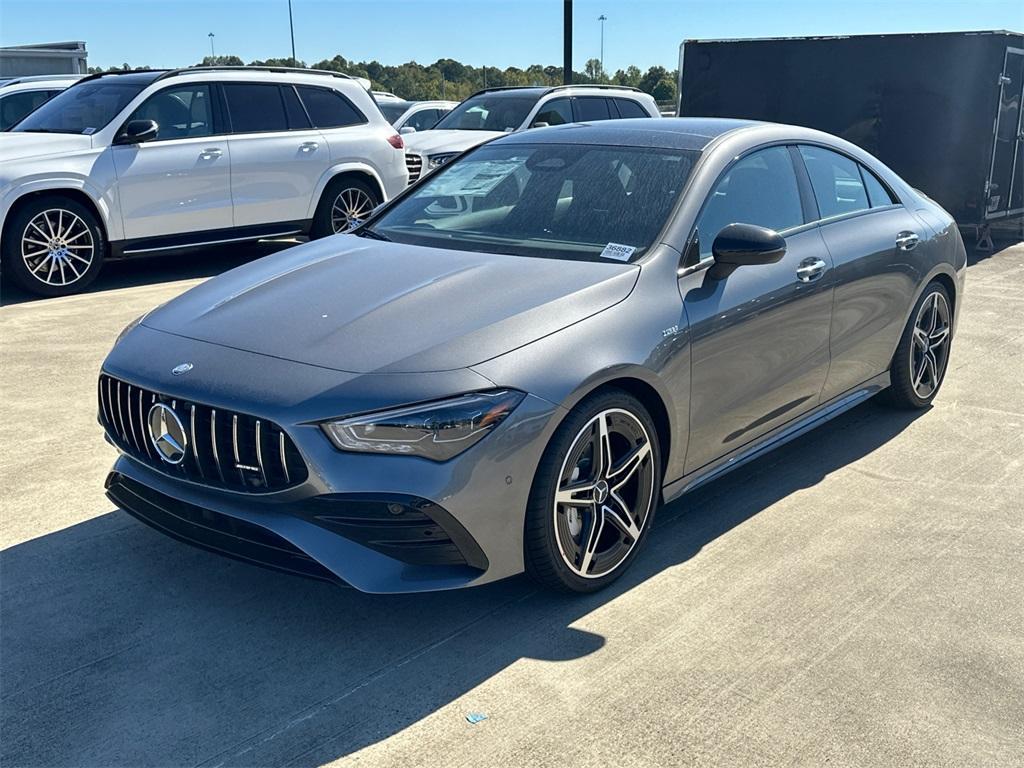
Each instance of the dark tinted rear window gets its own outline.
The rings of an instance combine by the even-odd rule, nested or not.
[[[346,98],[336,91],[330,89],[311,86],[297,86],[300,96],[315,127],[320,128],[331,128],[366,123],[366,118]]]
[[[640,118],[649,117],[648,113],[636,102],[630,99],[618,98],[614,100],[621,118]]]
[[[288,125],[279,86],[270,84],[225,83],[223,87],[234,133],[277,131],[287,130]]]
[[[611,117],[606,99],[593,97],[582,97],[576,99],[577,120],[581,122],[606,120]]]

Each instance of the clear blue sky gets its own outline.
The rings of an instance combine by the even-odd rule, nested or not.
[[[581,70],[586,59],[598,57],[600,44],[598,15],[606,14],[605,66],[610,72],[633,63],[644,69],[655,64],[676,68],[679,42],[685,38],[702,38],[819,35],[1007,28],[1024,32],[1024,0],[575,0],[574,67]],[[340,53],[350,60],[376,59],[387,65],[414,60],[425,64],[447,56],[475,66],[526,66],[533,63],[561,65],[562,0],[293,0],[297,58],[311,62]],[[10,45],[63,40],[86,40],[90,66],[129,64],[157,67],[183,66],[197,62],[210,51],[208,33],[214,31],[217,54],[235,54],[246,60],[290,55],[286,0],[0,0],[0,45]]]

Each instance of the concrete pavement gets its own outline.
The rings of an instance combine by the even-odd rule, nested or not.
[[[594,765],[1024,765],[1024,244],[974,263],[947,381],[933,409],[917,415],[890,411],[872,402],[663,510],[645,551],[627,576],[608,592],[582,598],[550,597],[522,578],[454,594],[380,598],[281,575],[191,549],[154,532],[111,507],[101,484],[113,457],[95,421],[95,375],[121,326],[219,267],[131,267],[81,297],[11,303],[0,310],[0,762],[5,766],[236,766],[352,764],[405,766]],[[474,726],[465,720],[470,711],[489,716]]]

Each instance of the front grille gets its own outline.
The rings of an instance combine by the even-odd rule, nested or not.
[[[410,185],[418,180],[422,172],[423,159],[419,155],[411,153],[407,153],[405,157],[409,176],[408,181]]]
[[[308,476],[306,465],[291,439],[274,423],[248,415],[214,408],[200,403],[177,399],[129,384],[102,373],[98,386],[99,415],[108,435],[121,450],[141,462],[171,476],[213,487],[246,492],[265,492],[281,490],[304,482]],[[150,439],[148,423],[149,412],[157,402],[171,407],[184,428],[187,440],[183,459],[177,465],[164,461]]]

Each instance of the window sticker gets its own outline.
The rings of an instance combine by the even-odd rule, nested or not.
[[[608,243],[599,255],[603,258],[611,259],[619,261],[628,261],[636,251],[636,247],[613,243]]]
[[[96,130],[96,128],[94,127],[87,127],[83,129],[82,134],[85,135],[89,135],[93,134]]]
[[[518,168],[522,163],[516,159],[482,162],[467,162],[446,171],[444,177],[432,184],[428,184],[421,193],[431,197],[452,196],[486,196],[502,181]]]

